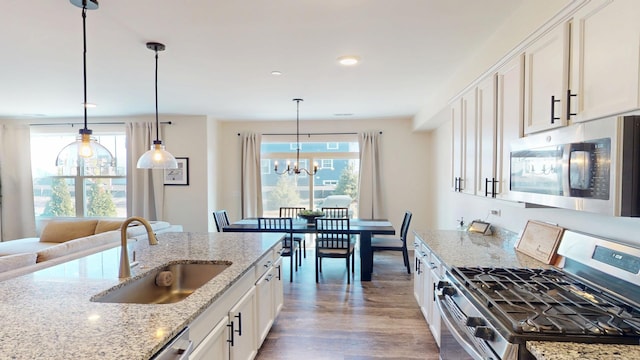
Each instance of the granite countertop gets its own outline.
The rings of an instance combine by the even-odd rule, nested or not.
[[[269,250],[279,243],[282,234],[272,233],[166,233],[158,235],[159,245],[151,246],[145,241],[139,241],[134,246],[139,264],[131,269],[134,277],[168,262],[178,260],[223,260],[232,262],[231,266],[185,299],[173,304],[127,304],[90,302],[91,297],[120,283],[118,276],[120,247],[115,248],[22,276],[0,282],[0,317],[2,324],[0,328],[0,357],[12,359],[148,359],[192,321],[236,281]]]
[[[550,342],[528,341],[526,345],[528,350],[535,356],[537,360],[623,360],[640,359],[640,346],[636,345],[597,344],[572,343],[568,342]]]
[[[502,232],[498,234],[489,236],[465,231],[451,230],[415,230],[414,234],[425,243],[438,258],[449,268],[455,266],[487,266],[539,268],[548,268],[549,266],[529,256],[516,251],[514,247],[518,239],[517,234],[509,232]]]
[[[431,250],[443,263],[447,270],[454,266],[490,266],[529,268],[546,268],[550,266],[515,250],[515,245],[518,240],[517,234],[509,232],[504,232],[491,236],[485,236],[481,234],[455,230],[429,230],[423,231],[417,230],[413,233],[428,246]],[[640,345],[593,344],[560,342],[526,341],[526,348],[539,360],[609,360],[640,359]]]

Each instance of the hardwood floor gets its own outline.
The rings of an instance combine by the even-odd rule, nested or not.
[[[284,284],[285,302],[282,310],[255,359],[262,360],[281,360],[296,359],[311,360],[336,359],[353,360],[376,359],[419,359],[438,360],[438,350],[422,314],[413,296],[412,275],[407,274],[399,252],[381,252],[375,254],[373,282],[360,282],[359,269],[359,255],[356,254],[355,278],[350,286],[346,284],[346,266],[343,259],[325,259],[319,283],[315,284],[314,252],[307,250],[307,258],[303,260],[303,265],[294,276],[294,282]],[[286,262],[284,272],[288,274]]]

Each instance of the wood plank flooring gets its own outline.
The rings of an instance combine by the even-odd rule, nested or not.
[[[343,259],[325,259],[319,283],[315,284],[314,252],[307,250],[307,256],[291,283],[284,281],[285,304],[255,359],[262,360],[286,360],[293,359],[316,360],[415,359],[438,360],[438,349],[421,312],[413,296],[413,276],[407,274],[399,252],[376,252],[374,262],[374,271],[371,282],[360,282],[359,254],[356,254],[355,278],[350,285],[346,285],[346,266]],[[284,273],[288,274],[288,259],[285,259]]]

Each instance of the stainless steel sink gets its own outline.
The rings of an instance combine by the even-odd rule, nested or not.
[[[140,278],[125,282],[92,297],[91,301],[95,302],[118,303],[159,304],[165,304],[178,302],[184,299],[210,280],[218,275],[233,263],[225,261],[187,262],[175,261],[146,273]]]

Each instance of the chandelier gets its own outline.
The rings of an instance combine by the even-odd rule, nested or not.
[[[278,165],[277,160],[274,164],[274,172],[281,175],[286,174],[290,175],[297,174],[304,172],[309,175],[314,175],[318,172],[318,167],[317,163],[314,163],[313,171],[311,173],[309,170],[299,167],[300,161],[299,156],[300,152],[299,131],[299,108],[300,102],[304,100],[297,98],[292,100],[297,103],[296,126],[296,140],[297,144],[296,153],[296,162],[294,163],[292,168],[290,163],[291,162],[287,161],[287,165],[285,170],[281,172],[278,172]]]

